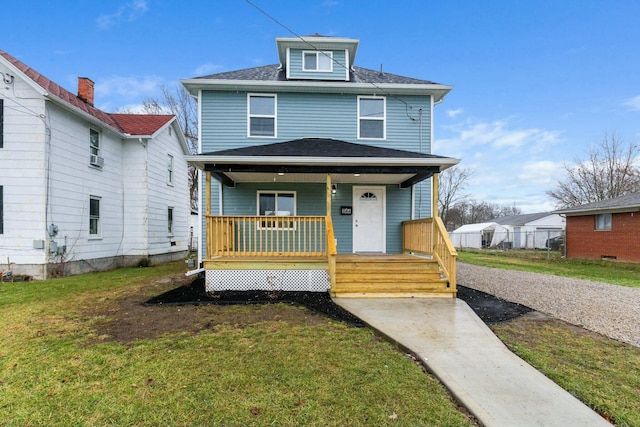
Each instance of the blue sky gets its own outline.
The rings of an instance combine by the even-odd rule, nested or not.
[[[640,133],[640,1],[548,0],[463,1],[251,0],[297,35],[319,34],[361,39],[355,65],[429,80],[455,87],[435,111],[435,153],[462,159],[461,165],[475,170],[467,191],[476,200],[520,207],[526,214],[554,208],[546,193],[562,176],[561,164],[585,157],[588,147],[602,140],[607,131],[629,142],[639,142]],[[149,97],[157,97],[159,84],[174,85],[181,79],[278,62],[274,38],[293,35],[244,0],[190,1],[147,0],[73,1],[33,0],[28,7],[19,2],[5,2],[2,7],[3,22],[0,48],[75,93],[78,76],[89,77],[96,83],[96,106],[110,112],[134,107]]]

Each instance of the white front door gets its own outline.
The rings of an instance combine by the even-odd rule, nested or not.
[[[375,252],[382,253],[386,252],[385,207],[385,187],[377,186],[353,186],[353,209],[352,213],[353,239],[353,252]]]

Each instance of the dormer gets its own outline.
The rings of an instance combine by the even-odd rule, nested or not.
[[[328,37],[316,35],[297,38],[276,38],[280,64],[285,69],[286,80],[305,80],[350,81],[350,69],[353,65],[359,41],[358,39]]]

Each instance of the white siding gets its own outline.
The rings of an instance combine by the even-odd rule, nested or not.
[[[17,77],[8,89],[1,87],[0,97],[4,98],[4,144],[0,151],[0,183],[3,187],[4,223],[4,232],[0,236],[0,268],[4,269],[8,258],[14,264],[41,264],[45,262],[44,251],[33,249],[33,241],[45,239],[45,212],[44,208],[45,194],[45,135],[44,102],[38,93],[24,81]],[[0,71],[9,71],[0,64]]]
[[[9,91],[0,87],[0,96],[4,101],[4,146],[0,150],[0,184],[3,188],[4,232],[0,236],[0,268],[4,266],[9,256],[14,272],[44,278],[46,263],[83,261],[84,266],[114,267],[120,264],[116,257],[127,256],[139,257],[179,253],[188,250],[190,208],[187,167],[178,135],[180,128],[173,124],[171,133],[166,126],[152,140],[139,142],[137,138],[123,139],[123,135],[104,125],[89,122],[87,118],[44,99],[38,91],[17,76]],[[92,195],[100,198],[100,232],[98,236],[89,235],[89,200]],[[100,132],[100,155],[105,160],[101,169],[90,165],[90,128]],[[167,185],[167,154],[174,156],[174,185]],[[67,248],[63,257],[50,254],[49,247],[53,243]],[[173,207],[173,234],[169,236],[167,230],[167,209]],[[58,234],[50,237],[47,230],[52,223],[57,226]],[[34,241],[44,242],[44,249],[34,249]]]

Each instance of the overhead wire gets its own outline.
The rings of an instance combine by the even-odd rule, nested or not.
[[[387,96],[388,96],[399,101],[405,105],[405,114],[413,121],[420,120],[410,116],[406,108],[413,108],[413,106],[402,99],[376,84],[375,82],[367,81],[356,71],[352,67],[351,69],[345,64],[341,63],[333,58],[332,56],[328,55],[319,48],[295,32],[287,26],[258,6],[250,0],[245,0],[249,5],[253,7],[265,16],[286,30],[295,37],[314,50],[326,56],[334,63],[357,76],[362,81],[374,87]]]

